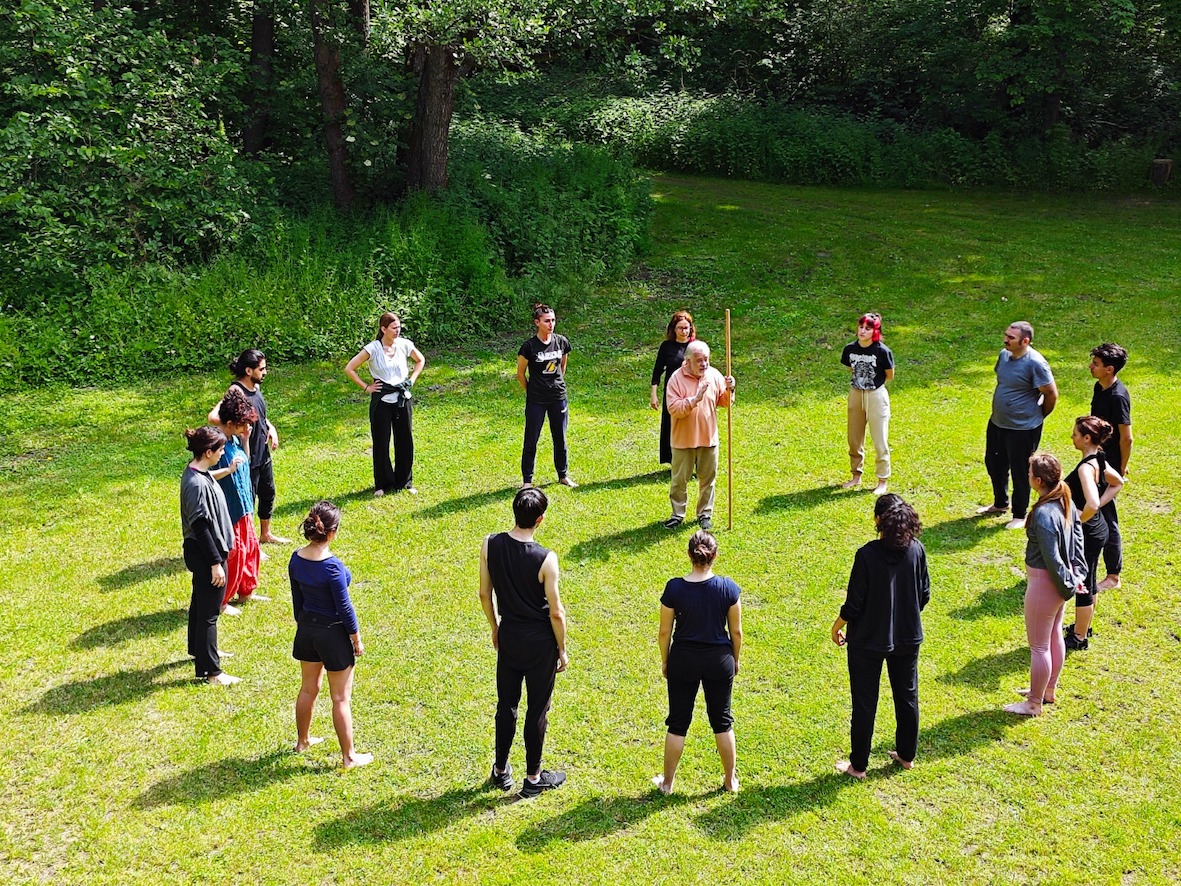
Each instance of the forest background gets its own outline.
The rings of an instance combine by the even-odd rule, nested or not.
[[[388,306],[403,313],[417,341],[437,347],[480,339],[518,323],[525,302],[561,297],[625,270],[646,244],[650,206],[643,168],[796,183],[892,187],[1134,191],[1149,187],[1150,163],[1173,152],[1181,135],[1181,5],[1173,0],[610,0],[473,0],[387,4],[371,0],[132,2],[117,0],[21,0],[0,11],[0,381],[8,387],[53,380],[86,383],[222,365],[227,353],[263,342],[273,360],[337,357],[361,344],[363,322]]]

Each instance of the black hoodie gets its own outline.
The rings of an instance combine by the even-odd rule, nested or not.
[[[839,616],[847,622],[847,643],[851,648],[888,653],[894,651],[895,647],[914,646],[922,642],[923,634],[920,612],[930,600],[930,583],[924,546],[917,540],[912,540],[906,549],[892,548],[879,539],[868,543],[857,551],[849,580],[846,599]]]

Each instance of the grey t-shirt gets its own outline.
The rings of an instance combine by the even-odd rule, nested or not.
[[[1033,348],[1029,348],[1021,358],[1013,359],[1007,350],[1001,350],[994,369],[998,381],[993,395],[991,421],[998,427],[1011,430],[1031,430],[1042,425],[1044,418],[1041,409],[1042,394],[1038,388],[1054,382],[1051,369],[1043,356]]]

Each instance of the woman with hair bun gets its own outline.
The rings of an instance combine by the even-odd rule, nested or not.
[[[716,538],[705,530],[697,530],[689,540],[688,553],[693,568],[686,577],[669,579],[661,599],[659,638],[663,674],[667,682],[669,706],[662,773],[651,780],[665,794],[671,793],[693,713],[699,686],[704,692],[706,709],[724,771],[723,790],[737,793],[740,784],[736,775],[736,750],[731,703],[733,681],[738,672],[742,638],[740,588],[732,579],[714,574],[712,567],[718,553]]]
[[[340,511],[332,502],[320,501],[312,507],[301,528],[308,544],[294,552],[288,565],[297,630],[293,646],[293,657],[301,662],[302,681],[295,708],[297,732],[296,752],[301,752],[324,739],[309,734],[314,706],[321,686],[323,673],[327,670],[332,702],[332,718],[342,755],[342,766],[347,769],[373,762],[373,754],[356,752],[354,747],[351,708],[352,677],[356,658],[364,653],[355,612],[348,591],[351,580],[351,571],[329,550],[340,526]]]
[[[566,337],[555,333],[556,315],[548,305],[539,303],[534,305],[532,317],[536,333],[523,343],[518,352],[516,379],[526,394],[524,439],[521,460],[522,488],[532,487],[538,441],[542,427],[548,416],[553,447],[554,464],[560,484],[572,488],[578,485],[568,474],[568,452],[566,438],[569,414],[565,376],[571,345]]]
[[[919,540],[922,524],[914,508],[895,494],[884,494],[875,502],[874,519],[879,537],[857,550],[848,583],[846,599],[831,629],[832,642],[847,649],[852,707],[850,732],[851,750],[849,760],[836,763],[836,770],[859,780],[866,777],[879,697],[881,670],[885,662],[892,692],[896,718],[895,747],[888,755],[905,770],[914,767],[919,729],[918,678],[917,662],[923,635],[921,612],[930,600],[930,584],[925,549]]]
[[[891,469],[889,441],[890,400],[885,384],[894,378],[894,356],[881,339],[882,318],[878,313],[862,314],[857,323],[857,339],[844,347],[840,362],[851,370],[851,385],[848,396],[847,421],[847,436],[852,478],[843,484],[845,489],[857,488],[861,482],[865,451],[865,435],[868,427],[876,454],[875,465],[876,484],[873,493],[880,496],[886,492]]]
[[[1079,516],[1082,525],[1086,566],[1086,590],[1075,596],[1075,623],[1065,628],[1065,642],[1067,650],[1086,650],[1089,646],[1090,629],[1094,613],[1099,558],[1109,539],[1109,528],[1104,508],[1116,498],[1124,482],[1121,473],[1106,462],[1103,446],[1114,430],[1108,422],[1095,416],[1080,416],[1075,422],[1071,437],[1073,445],[1082,455],[1081,461],[1065,480],[1071,491],[1072,500],[1082,506]]]
[[[180,486],[180,511],[185,565],[192,574],[192,591],[188,614],[188,653],[195,658],[196,677],[214,685],[228,685],[239,682],[239,678],[224,673],[220,667],[220,655],[217,644],[217,622],[220,614],[226,577],[225,564],[233,545],[233,528],[224,493],[210,472],[223,453],[226,443],[226,436],[216,427],[207,426],[183,432],[192,457],[182,476]]]
[[[233,528],[233,545],[226,562],[226,582],[221,606],[223,614],[237,615],[241,612],[230,603],[254,600],[266,602],[269,598],[255,593],[259,582],[260,548],[253,524],[254,500],[251,480],[248,445],[252,424],[258,421],[258,413],[238,386],[230,386],[218,407],[219,423],[228,436],[224,451],[211,475],[218,481],[225,496]]]
[[[665,340],[660,343],[651,378],[650,407],[654,410],[662,410],[659,441],[659,464],[672,464],[671,432],[671,419],[667,406],[667,383],[672,374],[683,365],[686,347],[695,339],[695,328],[692,315],[686,310],[678,310],[673,315],[666,329]],[[663,375],[665,394],[660,392],[660,382]]]
[[[1077,508],[1073,506],[1070,488],[1063,479],[1061,463],[1049,453],[1037,452],[1029,458],[1028,476],[1031,488],[1039,497],[1026,519],[1026,545],[1027,586],[1024,602],[1025,626],[1031,653],[1030,688],[1018,690],[1027,700],[1004,706],[1007,712],[1025,716],[1039,716],[1043,711],[1043,704],[1054,704],[1058,679],[1065,659],[1065,644],[1063,636],[1063,615],[1066,602],[1074,595],[1086,590],[1086,568],[1083,532]]]

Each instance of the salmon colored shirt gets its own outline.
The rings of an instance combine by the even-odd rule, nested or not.
[[[688,374],[683,365],[673,373],[666,386],[667,406],[671,419],[671,430],[670,439],[672,448],[681,449],[717,446],[719,442],[717,416],[717,407],[729,407],[731,396],[721,372],[712,367],[706,370],[706,376],[709,380],[709,388],[701,402],[695,405],[691,402],[698,390],[700,378]]]

